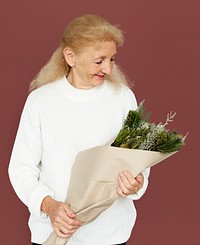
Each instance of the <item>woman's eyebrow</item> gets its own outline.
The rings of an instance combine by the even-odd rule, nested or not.
[[[108,57],[105,56],[100,56],[96,58],[93,59],[95,60],[100,59],[104,59]],[[117,53],[117,52],[111,56],[111,58],[115,56]]]

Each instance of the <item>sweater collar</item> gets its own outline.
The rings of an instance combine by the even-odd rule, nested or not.
[[[108,85],[106,79],[102,85],[89,89],[78,89],[72,86],[69,82],[65,76],[64,77],[60,79],[59,84],[60,82],[60,87],[62,91],[65,95],[69,97],[73,97],[75,99],[86,99],[94,96],[98,96],[103,93]]]

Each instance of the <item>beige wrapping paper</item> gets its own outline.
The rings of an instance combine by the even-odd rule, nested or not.
[[[116,191],[117,189],[119,172],[126,170],[130,171],[135,178],[140,173],[146,168],[151,167],[160,162],[174,154],[175,153],[165,154],[151,151],[127,149],[108,146],[99,146],[83,151],[78,154],[72,168],[70,180],[66,202],[70,204],[71,209],[76,213],[77,219],[82,221],[85,224],[92,221],[96,218],[115,201],[118,196]],[[69,238],[60,238],[53,232],[48,239],[43,245],[65,245]]]

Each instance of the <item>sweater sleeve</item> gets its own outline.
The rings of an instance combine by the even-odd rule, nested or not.
[[[137,108],[138,107],[136,98],[133,92],[129,89],[127,89],[127,94],[125,98],[126,98],[125,110],[126,116],[125,114],[125,119],[128,114],[129,110],[136,110]],[[145,192],[148,186],[148,180],[150,172],[150,168],[148,168],[144,170],[143,169],[142,173],[144,177],[144,182],[143,186],[136,194],[130,195],[127,197],[130,198],[133,200],[136,200],[141,198]]]
[[[8,171],[11,183],[16,193],[21,200],[28,208],[31,213],[37,216],[43,216],[46,214],[41,211],[41,203],[45,196],[54,196],[54,193],[45,185],[40,180],[40,174],[42,154],[42,142],[40,126],[40,117],[38,108],[37,103],[37,99],[33,91],[28,97],[23,110],[20,121],[14,145],[12,152]]]

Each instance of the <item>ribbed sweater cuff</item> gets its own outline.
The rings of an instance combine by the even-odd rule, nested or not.
[[[43,199],[47,196],[52,196],[50,197],[54,198],[54,193],[45,186],[41,186],[37,188],[36,188],[32,194],[29,200],[28,208],[29,208],[30,213],[38,217],[43,217],[48,216],[41,210],[41,206]]]

